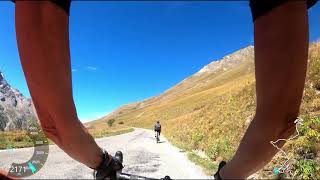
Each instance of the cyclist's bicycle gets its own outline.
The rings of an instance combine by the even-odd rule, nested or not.
[[[160,179],[152,178],[145,177],[131,174],[126,173],[122,173],[122,170],[121,170],[116,173],[116,179],[119,180],[133,180],[131,179],[140,180],[170,180],[172,179],[168,176],[164,176],[166,177]],[[119,160],[122,164],[123,162],[123,155],[121,151],[117,151],[115,155],[115,158]]]
[[[156,135],[155,134],[156,140],[156,142],[159,143],[160,141],[159,132],[155,131]]]

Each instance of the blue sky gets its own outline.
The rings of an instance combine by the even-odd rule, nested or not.
[[[181,1],[171,2],[162,2],[142,1],[136,2],[76,1],[72,3],[70,17],[70,40],[73,75],[73,87],[74,97],[79,117],[84,121],[91,120],[102,116],[124,104],[141,100],[161,93],[187,77],[198,71],[201,67],[234,51],[252,44],[253,40],[253,26],[248,2],[185,2]],[[0,70],[3,71],[9,83],[30,98],[19,59],[16,42],[14,23],[14,3],[1,1],[0,6]],[[309,11],[310,41],[314,41],[320,38],[320,2]]]

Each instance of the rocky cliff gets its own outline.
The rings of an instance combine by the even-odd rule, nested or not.
[[[21,93],[16,89],[12,88],[9,83],[5,80],[4,74],[0,71],[0,131],[26,130],[28,126],[31,122],[36,122],[35,114],[32,107],[33,107],[31,99],[27,98]]]

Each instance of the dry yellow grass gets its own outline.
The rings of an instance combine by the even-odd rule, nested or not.
[[[118,124],[112,123],[111,127],[106,121],[106,123],[102,123],[102,122],[92,126],[90,126],[87,128],[90,134],[95,138],[105,137],[110,136],[117,135],[133,131],[134,129],[131,127],[126,126],[122,124]]]
[[[15,148],[28,147],[33,146],[33,142],[32,139],[28,136],[26,131],[15,131],[13,132],[0,132],[0,149],[6,149]]]

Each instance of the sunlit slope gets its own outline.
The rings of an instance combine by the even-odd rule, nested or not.
[[[214,143],[216,142],[211,140],[223,131],[224,127],[229,126],[227,130],[238,129],[234,134],[238,139],[245,128],[244,121],[250,116],[254,106],[253,91],[254,76],[253,57],[253,47],[250,46],[225,57],[219,61],[214,61],[192,76],[179,83],[159,96],[148,99],[144,101],[127,105],[120,108],[106,117],[91,123],[93,125],[100,126],[107,123],[108,120],[113,119],[117,122],[122,122],[126,125],[139,127],[152,128],[153,124],[156,120],[160,120],[163,125],[165,135],[172,141],[188,148],[194,148],[206,150],[209,145],[207,142]],[[236,97],[244,91],[242,90],[250,91],[248,99],[252,99],[249,104],[243,103],[243,100]],[[229,121],[225,118],[231,118],[232,115],[235,120]],[[242,110],[249,111],[246,113]]]

